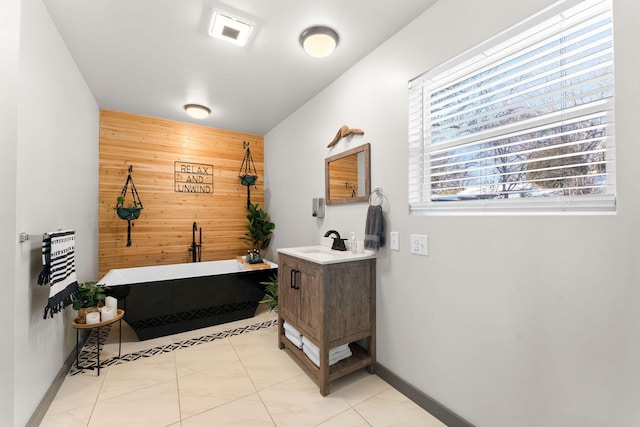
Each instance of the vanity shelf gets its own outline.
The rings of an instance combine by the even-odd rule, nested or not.
[[[306,367],[309,375],[317,380],[321,395],[328,395],[330,382],[363,368],[373,373],[376,360],[375,353],[375,257],[347,260],[343,262],[317,263],[291,255],[296,251],[279,250],[278,266],[279,323],[278,344],[280,349],[286,349]],[[306,355],[284,336],[284,321],[290,324],[320,349],[320,367],[316,366]],[[329,350],[348,343],[353,355],[329,367]]]

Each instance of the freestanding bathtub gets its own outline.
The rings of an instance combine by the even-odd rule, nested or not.
[[[140,340],[144,340],[252,317],[255,313],[259,302],[264,296],[264,286],[259,283],[266,281],[277,273],[277,265],[267,260],[261,269],[253,269],[236,260],[216,261],[127,268],[110,270],[99,282],[108,286],[111,294],[119,298],[119,307],[125,309],[126,321],[136,332]]]

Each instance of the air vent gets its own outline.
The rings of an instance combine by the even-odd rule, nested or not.
[[[222,32],[222,36],[230,38],[234,40],[237,40],[240,34],[240,31],[236,29],[226,26],[224,26]]]
[[[212,37],[230,42],[231,43],[241,46],[245,46],[254,27],[254,22],[236,15],[224,11],[214,10],[209,33]]]

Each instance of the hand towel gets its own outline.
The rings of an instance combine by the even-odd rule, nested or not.
[[[297,348],[302,349],[303,347],[301,336],[297,336],[292,334],[287,330],[285,330],[285,337],[297,347]]]
[[[317,366],[320,367],[320,361],[319,354],[314,353],[310,348],[303,345],[303,351],[308,358]],[[331,366],[338,362],[351,356],[351,353],[349,349],[349,354],[344,353],[339,355],[334,355],[329,357],[329,366]]]
[[[352,355],[352,353],[347,343],[329,350],[329,364],[330,366]],[[302,339],[302,347],[303,351],[308,358],[317,366],[319,366],[320,362],[319,348],[313,343],[303,336]]]
[[[71,230],[46,233],[43,238],[42,257],[43,255],[43,268],[38,278],[38,285],[50,285],[50,289],[48,303],[44,310],[44,318],[50,317],[59,312],[72,303],[71,296],[77,292],[78,284],[76,279],[75,262],[75,231]]]
[[[283,325],[284,330],[289,332],[291,335],[295,336],[299,339],[303,338],[302,337],[301,333],[295,329],[292,325],[285,321]]]
[[[364,245],[365,249],[374,250],[379,250],[380,247],[384,246],[384,221],[382,207],[381,205],[370,206],[368,208],[365,226],[365,232]]]

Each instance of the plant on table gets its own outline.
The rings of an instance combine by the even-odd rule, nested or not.
[[[78,285],[78,289],[72,296],[72,305],[73,309],[78,311],[77,323],[86,323],[86,313],[93,311],[98,311],[99,307],[104,305],[107,287],[104,284],[100,284],[95,281],[88,281]]]

